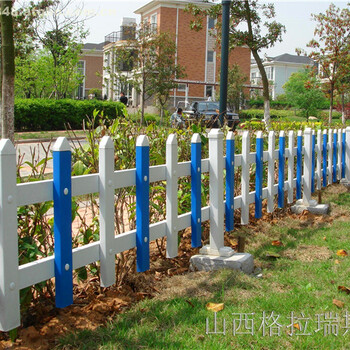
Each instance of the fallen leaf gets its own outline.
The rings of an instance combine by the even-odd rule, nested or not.
[[[337,258],[334,262],[336,264],[340,264],[340,262]]]
[[[206,304],[207,311],[208,310],[210,310],[214,312],[218,312],[222,310],[223,310],[224,306],[224,304],[222,303],[212,303],[210,302]]]
[[[325,237],[324,235],[323,240],[325,240],[326,242],[327,238],[326,235]]]
[[[185,300],[190,306],[194,308],[194,306],[192,302],[188,300]]]
[[[344,303],[342,301],[335,299],[333,299],[333,304],[337,306],[338,308],[342,308],[344,307]]]
[[[339,256],[343,256],[343,257],[348,255],[348,253],[343,249],[339,250],[338,250],[336,254]]]
[[[338,290],[340,291],[347,292],[345,293],[350,294],[350,288],[348,288],[344,286],[338,286]]]
[[[278,240],[275,240],[271,242],[271,245],[274,246],[283,246],[283,243],[282,242]]]
[[[295,326],[293,327],[297,329],[300,330],[300,326],[299,323],[296,323],[292,326]]]
[[[331,284],[335,284],[335,281],[333,280],[330,281]]]

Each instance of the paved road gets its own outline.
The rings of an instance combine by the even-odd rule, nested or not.
[[[55,142],[51,142],[45,141],[43,142],[37,141],[33,142],[17,143],[15,147],[16,149],[17,163],[20,167],[20,176],[29,176],[32,172],[32,168],[30,164],[36,165],[37,164],[46,157],[51,158],[47,163],[45,170],[45,173],[52,173],[53,169],[52,151],[51,150]],[[81,144],[85,141],[80,140]],[[71,145],[72,145],[73,141],[70,141]]]

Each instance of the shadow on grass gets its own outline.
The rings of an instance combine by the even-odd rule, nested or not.
[[[152,302],[146,301],[140,304],[134,309],[130,310],[127,314],[118,315],[116,320],[104,327],[100,327],[95,330],[85,330],[72,333],[61,339],[57,348],[62,349],[99,349],[104,346],[107,349],[137,349],[141,348],[152,349],[167,349],[182,348],[184,341],[181,337],[185,337],[189,339],[198,337],[201,334],[194,334],[193,329],[199,325],[203,336],[205,333],[205,323],[206,311],[204,306],[199,302],[195,300],[189,303],[186,299],[178,298],[167,301],[160,301],[152,300]],[[175,340],[173,335],[179,332]]]

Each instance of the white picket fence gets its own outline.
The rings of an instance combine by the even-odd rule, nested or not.
[[[263,151],[263,136],[261,132],[257,133],[257,152],[251,152],[250,135],[245,131],[242,137],[242,154],[234,154],[234,136],[232,132],[228,133],[226,143],[226,157],[223,153],[224,137],[221,131],[214,129],[209,133],[209,159],[200,159],[200,136],[195,134],[192,139],[193,159],[178,164],[176,135],[169,135],[166,146],[166,164],[149,167],[148,158],[149,147],[147,137],[141,135],[137,140],[136,169],[114,171],[114,142],[106,135],[100,142],[99,173],[87,175],[71,177],[71,153],[68,141],[62,137],[58,139],[53,150],[54,166],[54,180],[16,184],[16,157],[15,148],[9,140],[0,140],[0,330],[7,331],[20,325],[20,311],[19,290],[55,277],[56,285],[56,306],[63,307],[73,302],[72,279],[73,270],[99,261],[101,286],[106,287],[115,284],[115,254],[137,247],[137,267],[140,272],[149,268],[149,242],[159,238],[167,237],[167,257],[176,257],[178,248],[178,232],[192,225],[192,241],[195,247],[200,245],[200,226],[203,221],[210,220],[210,251],[219,253],[224,244],[224,218],[226,213],[226,229],[231,230],[233,226],[233,213],[235,209],[241,208],[241,224],[246,225],[249,221],[249,205],[255,202],[256,216],[261,215],[261,201],[267,197],[267,212],[275,211],[275,197],[278,196],[278,205],[283,208],[285,191],[288,203],[295,201],[294,193],[302,197],[306,204],[310,201],[312,190],[345,178],[350,182],[350,128],[343,130],[314,131],[307,129],[296,136],[293,131],[289,131],[287,148],[284,131],[279,134],[279,148],[275,150],[275,132],[270,132],[268,136],[268,151]],[[19,266],[18,257],[17,207],[54,200],[54,225],[55,255]],[[100,240],[71,250],[71,197],[99,193]],[[114,190],[136,185],[137,206],[136,213],[136,229],[115,236],[114,217]],[[149,183],[166,180],[166,220],[149,225]],[[184,176],[192,176],[192,211],[178,216],[178,179]],[[200,207],[200,174],[209,172],[210,206]],[[234,171],[236,167],[241,167],[241,194],[235,197],[232,190]],[[256,162],[256,191],[250,192],[250,165]],[[263,188],[263,162],[267,162],[267,187]],[[279,167],[279,181],[275,183],[275,166]],[[224,183],[224,169],[226,169],[226,187]],[[286,160],[288,171],[284,171]]]

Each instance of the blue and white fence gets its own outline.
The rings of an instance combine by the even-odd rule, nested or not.
[[[295,132],[289,131],[287,146],[285,132],[279,133],[279,148],[275,150],[275,132],[270,132],[268,136],[268,151],[263,150],[263,132],[256,133],[256,152],[251,152],[250,135],[245,131],[242,138],[242,154],[235,154],[235,142],[233,133],[229,131],[226,141],[226,156],[223,155],[224,134],[218,130],[212,130],[209,134],[209,159],[201,159],[201,141],[199,135],[192,136],[191,161],[178,163],[176,138],[173,134],[169,136],[166,145],[166,164],[149,167],[149,145],[147,137],[139,136],[136,146],[136,169],[114,171],[114,143],[107,135],[100,141],[99,174],[71,177],[71,152],[69,142],[63,138],[58,139],[53,149],[54,167],[53,180],[16,184],[16,150],[9,140],[0,140],[0,330],[7,331],[20,325],[20,313],[19,290],[55,277],[56,289],[56,307],[64,307],[73,303],[73,270],[97,261],[100,262],[100,285],[106,287],[115,284],[115,254],[137,247],[137,271],[149,270],[149,242],[162,237],[167,237],[167,258],[178,256],[178,231],[192,226],[192,247],[201,246],[201,223],[210,219],[210,251],[215,253],[224,248],[224,216],[226,220],[226,231],[234,228],[234,210],[241,208],[241,224],[246,225],[249,221],[249,205],[255,203],[255,216],[260,219],[262,211],[262,200],[267,198],[267,212],[273,212],[275,208],[275,196],[278,201],[278,207],[283,207],[286,191],[288,204],[301,197],[308,204],[312,191],[344,178],[350,182],[350,127],[345,130],[313,131],[307,128],[303,134],[299,131],[295,141]],[[18,257],[17,206],[54,200],[54,255],[19,266]],[[99,192],[100,240],[77,248],[72,249],[71,207],[72,197]],[[115,236],[114,211],[114,190],[136,185],[136,229]],[[149,194],[150,182],[166,181],[166,220],[149,225]],[[191,212],[179,215],[177,197],[178,179],[184,176],[192,176]],[[201,207],[201,174],[209,172],[209,206]],[[236,167],[241,167],[241,195],[234,197],[234,176]],[[255,191],[250,192],[250,165],[256,162]],[[263,188],[264,163],[267,163],[267,187]],[[275,181],[275,167],[278,168],[278,181]],[[226,169],[226,184],[224,184],[224,169]]]

